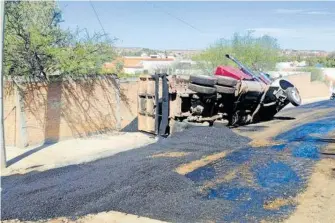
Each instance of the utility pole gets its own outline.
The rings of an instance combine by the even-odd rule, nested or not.
[[[4,42],[4,36],[5,16],[4,14],[5,2],[4,0],[0,0],[0,19],[1,17],[0,26],[0,51],[1,49],[0,56],[0,106],[0,140],[1,160],[1,168],[5,168],[7,167],[6,156],[5,146],[4,127],[4,102],[3,91],[4,85],[3,62]]]

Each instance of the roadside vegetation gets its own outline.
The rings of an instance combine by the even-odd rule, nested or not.
[[[21,1],[9,1],[5,3],[5,23],[4,56],[4,67],[5,75],[11,77],[21,76],[47,79],[49,75],[72,76],[94,74],[100,74],[110,72],[103,70],[103,64],[114,59],[116,54],[113,47],[114,39],[109,38],[107,34],[95,33],[91,34],[83,30],[78,29],[74,31],[61,29],[60,25],[62,21],[62,14],[55,1],[43,1],[39,2]]]
[[[258,69],[269,70],[273,69],[277,61],[278,63],[280,49],[278,43],[276,39],[270,36],[254,37],[252,30],[246,34],[242,34],[236,33],[229,39],[221,39],[209,47],[201,53],[192,58],[199,63],[199,68],[205,70],[207,74],[212,75],[215,68],[220,65],[231,65],[236,66],[232,62],[225,57],[225,54],[230,54],[237,58],[248,66],[251,67],[257,67]]]
[[[319,81],[327,83],[327,80],[320,69],[315,67],[305,67],[299,70],[306,72],[310,72],[311,74],[311,81]]]
[[[23,77],[48,79],[49,75],[57,75],[64,77],[98,74],[111,74],[116,73],[120,77],[135,77],[139,74],[129,74],[123,73],[123,64],[118,61],[112,69],[106,69],[103,65],[114,60],[119,56],[128,55],[139,56],[143,53],[150,54],[162,53],[164,52],[145,48],[132,54],[128,52],[117,52],[113,44],[117,40],[104,33],[88,33],[86,29],[64,30],[60,26],[63,21],[62,14],[55,1],[43,1],[39,2],[23,1],[7,1],[5,5],[5,12],[4,71],[6,76],[11,77],[23,76]],[[273,70],[277,62],[286,61],[299,61],[306,60],[309,67],[304,70],[312,72],[312,80],[322,80],[322,75],[314,66],[335,67],[335,52],[325,57],[309,57],[305,58],[298,56],[280,56],[280,47],[276,39],[267,35],[260,37],[254,36],[252,30],[244,34],[235,33],[231,38],[218,40],[202,52],[192,58],[197,64],[192,66],[192,70],[202,70],[204,74],[212,75],[215,68],[220,65],[235,65],[225,57],[225,53],[231,54],[250,67],[265,70]]]
[[[298,55],[296,56],[287,56],[282,59],[285,59],[287,61],[301,61],[305,60],[306,61],[308,66],[313,67],[322,67],[331,68],[335,68],[335,52],[333,52],[326,56],[315,56],[303,57]]]

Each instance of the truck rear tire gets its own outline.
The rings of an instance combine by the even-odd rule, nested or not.
[[[215,85],[216,90],[218,93],[227,94],[235,94],[236,89],[233,87],[229,87],[225,86]]]
[[[235,87],[237,84],[238,80],[234,79],[234,78],[222,76],[218,76],[217,79],[217,85],[219,85],[231,87]]]
[[[193,91],[198,93],[205,94],[212,94],[216,93],[216,89],[213,87],[203,86],[195,84],[190,83],[192,84],[189,84],[188,88]]]
[[[191,83],[200,85],[209,86],[211,87],[215,85],[217,81],[217,79],[213,77],[203,75],[195,76],[191,75],[193,76],[190,76],[190,81]]]

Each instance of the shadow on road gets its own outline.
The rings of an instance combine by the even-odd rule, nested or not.
[[[121,128],[121,132],[138,132],[138,119],[136,116],[136,118],[132,120],[129,124],[122,129]]]
[[[277,116],[272,119],[277,120],[294,120],[297,118],[292,117],[278,116]]]
[[[28,151],[18,156],[11,159],[7,162],[7,165],[10,166],[33,154],[42,150],[56,143],[46,143],[42,145]]]
[[[309,136],[305,138],[301,138],[293,140],[291,141],[300,142],[308,142],[323,143],[329,144],[331,143],[335,143],[335,139],[328,138],[324,138],[314,137]]]

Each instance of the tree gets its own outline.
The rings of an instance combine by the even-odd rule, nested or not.
[[[5,17],[6,21],[5,32],[4,62],[5,66],[5,74],[11,76],[45,77],[56,72],[62,75],[74,75],[98,73],[102,72],[102,66],[104,62],[111,61],[114,55],[112,45],[112,41],[105,36],[98,33],[90,35],[84,30],[77,30],[73,32],[67,30],[63,30],[59,27],[62,20],[61,11],[57,6],[55,1],[42,1],[38,2],[22,1],[7,1],[5,7]]]
[[[266,70],[274,68],[277,61],[279,57],[279,46],[276,39],[272,37],[266,35],[261,37],[254,37],[252,30],[245,35],[235,33],[231,39],[221,39],[219,40],[204,51],[198,55],[192,58],[200,64],[201,68],[206,70],[208,74],[213,74],[213,69],[220,65],[233,65],[227,58],[226,60],[225,54],[230,54],[237,58],[249,67],[253,67],[255,65],[259,68],[265,69]]]
[[[330,67],[335,68],[335,52],[333,52],[329,54],[326,59],[325,65],[326,67]]]

